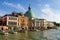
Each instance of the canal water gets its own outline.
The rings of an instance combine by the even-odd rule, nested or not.
[[[28,31],[22,32],[15,34],[2,35],[0,35],[0,40],[60,40],[60,29],[59,27],[56,31],[56,29],[52,29],[41,31],[36,32],[38,31]]]

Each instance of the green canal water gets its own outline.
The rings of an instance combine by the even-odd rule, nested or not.
[[[60,28],[56,29],[58,30],[54,29],[52,29],[41,31],[36,32],[38,31],[29,31],[27,32],[28,31],[19,33],[15,34],[11,34],[5,35],[0,35],[0,40],[60,40]]]

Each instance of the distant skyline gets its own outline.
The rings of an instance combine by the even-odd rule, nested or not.
[[[17,12],[21,12],[25,13],[28,9],[29,4],[31,4],[32,11],[34,12],[37,18],[43,18],[48,20],[49,21],[55,21],[59,23],[60,23],[60,0],[0,0],[0,16],[4,16],[3,15],[11,13],[15,11]]]

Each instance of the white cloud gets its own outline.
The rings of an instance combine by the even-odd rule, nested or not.
[[[8,14],[8,12],[0,10],[0,16],[2,16],[6,14]]]
[[[3,4],[16,8],[16,9],[26,11],[24,7],[20,4],[19,3],[17,4],[10,3],[8,2],[4,2]]]
[[[42,10],[41,10],[43,14],[42,13],[41,17],[46,19],[52,21],[60,22],[60,14],[55,13],[51,7],[49,6],[51,5],[46,4]]]
[[[60,0],[52,0],[54,3],[58,5],[59,3],[60,5]]]

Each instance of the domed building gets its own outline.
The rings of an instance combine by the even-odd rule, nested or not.
[[[29,29],[31,30],[35,30],[37,27],[38,29],[42,27],[46,28],[47,26],[47,25],[45,21],[47,20],[43,19],[40,19],[36,18],[36,17],[29,4],[28,11],[23,15],[27,16],[29,20],[28,25]]]
[[[29,4],[28,11],[23,15],[27,16],[30,20],[37,18],[36,17]]]
[[[29,24],[29,29],[34,29],[35,20],[34,22],[34,20],[36,17],[29,4],[28,10],[24,15],[28,17],[29,18],[29,22],[28,26]]]

